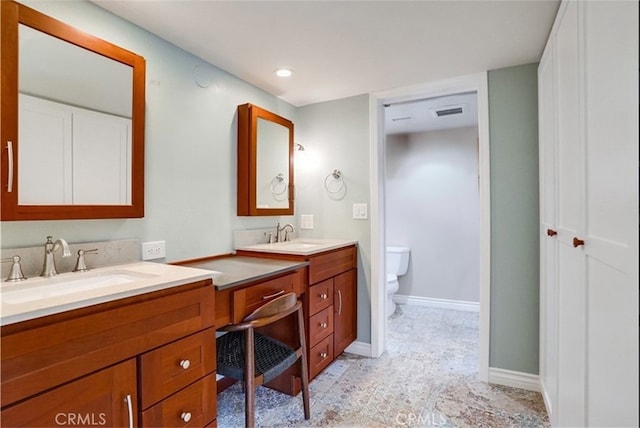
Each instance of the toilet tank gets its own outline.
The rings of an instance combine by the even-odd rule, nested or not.
[[[403,275],[407,272],[410,252],[410,248],[406,247],[388,246],[386,249],[386,270],[387,274]]]

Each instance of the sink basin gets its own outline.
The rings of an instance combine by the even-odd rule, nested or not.
[[[142,279],[150,278],[156,275],[122,270],[124,271],[111,271],[97,274],[83,275],[78,278],[70,279],[67,275],[64,279],[52,278],[45,284],[40,283],[31,287],[23,287],[10,290],[5,290],[1,293],[3,302],[11,304],[18,304],[25,303],[97,289],[133,282]]]
[[[237,248],[237,250],[241,250],[262,252],[301,255],[309,255],[342,247],[348,245],[356,244],[356,241],[339,239],[301,238],[288,241],[275,243],[251,245]]]
[[[323,245],[324,244],[316,243],[305,242],[293,241],[288,241],[290,242],[285,242],[278,244],[274,244],[279,246],[288,247],[293,247],[303,249],[308,249],[318,247]]]

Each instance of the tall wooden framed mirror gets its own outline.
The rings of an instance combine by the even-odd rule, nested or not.
[[[294,189],[293,156],[294,124],[288,119],[251,104],[238,105],[238,171],[237,212],[238,216],[261,216],[294,215]]]
[[[86,33],[14,1],[7,0],[0,3],[1,35],[1,107],[0,116],[2,220],[33,220],[135,218],[144,217],[144,171],[145,59],[139,55]]]

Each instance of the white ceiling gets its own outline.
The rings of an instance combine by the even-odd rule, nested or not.
[[[347,1],[303,0],[275,1],[110,0],[91,0],[100,6],[136,24],[230,73],[296,106],[335,99],[539,61],[560,0],[499,0]],[[294,69],[294,76],[285,79],[275,76],[273,72],[277,67],[288,67]]]

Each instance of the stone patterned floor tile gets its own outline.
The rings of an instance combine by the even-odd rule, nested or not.
[[[301,396],[292,397],[259,387],[256,394],[256,427],[332,427],[355,428],[400,427],[548,427],[549,423],[540,394],[529,391],[484,383],[478,380],[478,313],[405,305],[399,305],[388,323],[388,350],[380,358],[372,359],[344,353],[310,384],[312,418],[304,421]],[[225,428],[244,426],[244,397],[240,385],[235,385],[218,396],[218,427]]]

